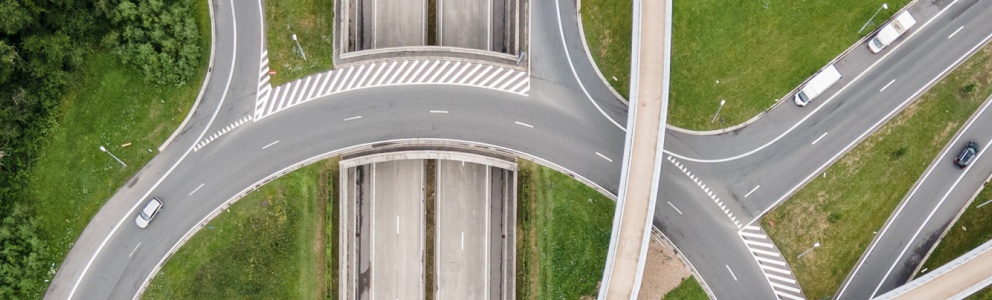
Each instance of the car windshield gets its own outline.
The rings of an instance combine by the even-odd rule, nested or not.
[[[800,92],[798,95],[800,99],[803,103],[807,103],[810,101],[804,92]]]
[[[141,211],[139,215],[142,219],[147,220],[149,219],[148,215],[146,215],[144,211]]]
[[[877,48],[882,48],[882,45],[877,37],[870,42]]]

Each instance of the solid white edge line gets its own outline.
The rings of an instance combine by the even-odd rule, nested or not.
[[[565,40],[561,18],[561,12],[559,0],[555,0],[557,21],[559,30],[559,35],[561,39],[564,52],[574,77],[587,98],[601,114],[618,128],[625,132],[627,129],[607,115],[603,109],[598,105],[588,92],[578,75],[572,62],[571,57],[567,48],[567,44]]]
[[[685,160],[703,163],[720,163],[734,160],[748,156],[762,150],[775,143],[790,133],[796,128],[818,112],[830,102],[838,95],[842,93],[850,86],[856,82],[867,73],[874,69],[875,66],[883,61],[890,55],[896,51],[894,49],[900,48],[903,44],[901,43],[893,48],[893,50],[885,54],[847,84],[838,90],[814,110],[784,132],[767,143],[752,150],[736,156],[729,157],[718,159],[701,159],[688,157],[666,150],[665,153],[679,158]],[[934,20],[938,18],[959,0],[955,0],[939,12],[932,18],[903,40],[908,40],[930,24]],[[934,79],[935,80],[943,77],[947,71],[947,70],[937,75]],[[896,109],[901,111],[901,107],[905,106],[905,103]],[[921,90],[926,89],[928,85],[924,85]],[[952,66],[957,65],[954,62]],[[910,97],[911,100],[916,97]],[[970,56],[968,53],[965,57]]]
[[[78,278],[71,289],[67,299],[71,299],[93,263],[112,236],[113,236],[125,221],[129,219],[137,207],[142,204],[142,201],[137,201],[132,207],[126,215],[114,226],[94,253],[81,272]],[[223,104],[233,78],[234,69],[237,59],[237,55],[232,55],[232,62],[227,82],[219,102],[207,125],[203,130],[196,140],[201,140],[214,121]],[[193,149],[191,145],[175,164],[165,173],[159,179],[140,199],[144,199],[167,178],[170,173],[185,159]],[[229,0],[231,5],[232,16],[232,28],[234,33],[233,38],[234,52],[237,53],[237,33],[236,17],[233,11],[233,0]]]
[[[850,274],[842,287],[837,294],[838,298],[845,292],[847,287],[850,283],[849,279],[854,277],[860,269],[863,263],[863,258],[871,254],[874,249],[874,247],[879,238],[876,236],[873,241],[869,247],[864,253],[855,268]],[[992,39],[992,33],[985,38],[985,39],[970,50],[967,55],[960,57],[957,62],[948,67],[948,70],[957,65],[972,54],[981,46],[987,43],[990,37]],[[813,173],[804,180],[804,182],[810,180],[813,176],[817,176],[820,172],[820,170],[825,170],[825,167],[831,163],[829,162],[835,160],[848,149],[858,142],[862,138],[860,138],[845,148],[845,151],[842,151],[834,156],[828,163],[820,167],[817,172]],[[881,232],[880,230],[879,236],[885,233],[891,224],[887,222],[885,226]],[[898,214],[904,207],[905,203],[901,203],[897,210],[895,214]],[[798,185],[785,195],[788,195],[796,191],[802,185]],[[986,108],[979,108],[982,110],[986,109],[990,101],[986,100],[986,103],[982,105]],[[776,200],[776,204],[784,200],[785,196],[784,196],[777,201]],[[946,155],[946,151],[950,151],[948,147],[941,155]],[[938,77],[931,81],[931,83],[936,80],[942,77]],[[761,215],[767,213],[768,209],[766,209]],[[931,164],[931,169],[936,165]],[[915,94],[910,98],[915,98]],[[915,189],[910,193],[915,193]],[[895,219],[894,215],[891,219]],[[970,123],[965,126],[970,126]],[[931,172],[928,169],[927,173]]]

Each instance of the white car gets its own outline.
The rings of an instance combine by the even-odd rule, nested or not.
[[[136,223],[139,228],[146,228],[163,207],[163,203],[160,199],[156,198],[152,198],[144,207],[139,213],[135,220]]]

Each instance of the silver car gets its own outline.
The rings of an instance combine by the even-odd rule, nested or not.
[[[160,199],[156,198],[152,198],[144,207],[139,213],[135,220],[136,223],[139,228],[146,228],[163,207],[163,203]]]

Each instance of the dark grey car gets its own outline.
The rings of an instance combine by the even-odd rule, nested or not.
[[[954,161],[957,167],[963,169],[967,167],[974,159],[977,155],[980,150],[978,143],[974,141],[970,141],[966,147],[958,154]]]

